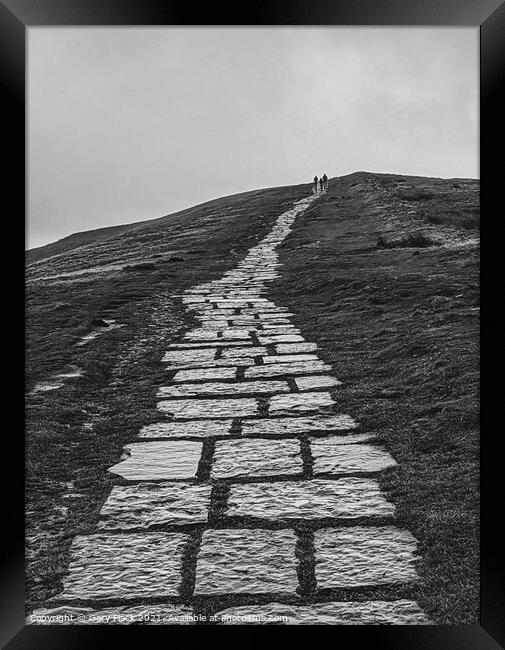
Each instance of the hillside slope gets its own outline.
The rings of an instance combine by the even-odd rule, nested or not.
[[[378,436],[399,464],[383,474],[382,487],[396,505],[399,521],[421,541],[419,570],[423,581],[417,598],[435,620],[446,623],[477,623],[479,614],[479,510],[478,487],[479,413],[479,275],[479,181],[456,179],[449,180],[356,173],[331,183],[328,193],[299,219],[296,229],[281,247],[280,261],[285,265],[282,277],[271,290],[275,300],[295,313],[294,323],[322,348],[322,357],[335,368],[343,384],[337,395],[343,410],[360,416],[362,430]]]
[[[143,230],[150,231],[157,228],[163,230],[191,220],[197,213],[218,209],[221,205],[226,212],[229,205],[238,201],[250,199],[254,200],[255,195],[262,195],[266,190],[253,190],[213,200],[167,215],[158,218],[75,233],[59,240],[40,247],[31,249],[26,252],[26,263],[30,265],[64,253],[68,253],[82,247],[95,246],[103,241],[111,242],[123,236],[127,233],[138,233]]]
[[[419,538],[421,547],[419,600],[436,622],[475,623],[478,616],[477,388],[479,183],[470,179],[433,179],[361,172],[330,181],[329,192],[297,219],[293,231],[281,247],[281,277],[271,288],[276,302],[289,308],[299,329],[320,347],[322,356],[331,363],[344,383],[338,393],[344,411],[360,419],[364,429],[375,431],[400,464],[385,475],[383,488],[397,507],[400,520]],[[134,438],[140,427],[159,420],[154,397],[167,372],[160,360],[168,345],[179,340],[194,322],[177,297],[185,288],[219,277],[232,267],[269,232],[278,216],[311,191],[309,184],[251,192],[210,202],[167,217],[107,232],[101,230],[70,239],[71,248],[46,248],[50,255],[27,268],[27,610],[34,609],[61,589],[61,577],[68,566],[70,542],[75,534],[93,530],[100,508],[110,490],[112,480],[106,470],[121,457],[122,446]]]
[[[58,254],[66,252],[85,245],[95,243],[101,239],[120,233],[133,228],[142,223],[142,222],[133,223],[107,227],[93,230],[74,233],[57,241],[38,247],[27,250],[25,256],[26,264],[30,265]]]

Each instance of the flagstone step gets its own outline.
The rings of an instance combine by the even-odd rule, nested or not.
[[[204,395],[231,395],[254,394],[263,395],[277,393],[285,393],[290,392],[290,387],[285,381],[271,380],[269,381],[265,380],[263,381],[231,382],[210,382],[198,384],[192,384],[186,383],[160,387],[157,394],[158,398],[195,396]]]
[[[311,452],[313,460],[313,470],[315,474],[350,472],[377,472],[395,466],[396,462],[387,451],[380,447],[367,444],[342,446],[342,436],[331,436],[322,438],[312,438],[311,443]]]
[[[331,415],[326,417],[318,416],[281,417],[268,419],[258,419],[244,420],[241,425],[242,429],[242,434],[251,436],[258,435],[272,435],[284,433],[296,435],[313,431],[323,431],[328,432],[337,430],[342,431],[352,430],[357,426],[353,418],[347,415]]]
[[[211,368],[202,368],[187,370],[180,370],[174,375],[173,380],[175,382],[185,382],[198,381],[222,379],[235,379],[236,375],[236,368],[232,367],[215,367]]]
[[[139,438],[170,438],[199,437],[203,438],[211,436],[221,436],[229,433],[232,425],[233,419],[224,420],[193,420],[178,422],[158,422],[143,427],[140,431]]]
[[[202,452],[202,443],[197,441],[179,441],[150,441],[129,444],[124,448],[129,457],[108,469],[111,472],[117,474],[128,480],[147,481],[158,479],[189,479],[195,477]]]
[[[179,400],[174,399],[158,402],[156,407],[162,412],[180,419],[209,418],[207,419],[220,418],[231,418],[258,415],[258,403],[256,399],[252,398],[239,398],[229,399],[225,398],[215,399],[189,399]]]
[[[357,526],[349,528],[325,528],[315,531],[314,536],[315,557],[316,561],[315,572],[318,589],[353,587],[401,583],[419,580],[415,567],[416,540],[409,532],[392,526],[376,527]]]
[[[275,395],[269,399],[269,415],[278,415],[285,414],[289,415],[301,412],[317,411],[321,409],[325,409],[334,406],[334,402],[330,394],[326,392],[308,392],[299,394]]]
[[[63,579],[63,592],[57,595],[55,599],[68,601],[77,600],[129,599],[151,597],[176,596],[180,594],[182,560],[183,552],[189,538],[186,534],[158,532],[157,533],[95,534],[74,537],[70,550],[71,559],[68,574]]]
[[[321,372],[330,370],[332,369],[321,361],[316,361],[295,362],[277,363],[270,363],[263,365],[256,365],[245,370],[245,379],[261,377],[270,377],[278,375],[288,375],[309,374],[315,372]]]
[[[97,526],[101,530],[147,528],[153,525],[165,524],[182,525],[186,524],[203,523],[207,522],[210,505],[211,485],[189,485],[182,483],[154,483],[144,482],[136,485],[126,486],[114,486],[100,512],[100,519]]]
[[[216,444],[211,475],[214,478],[218,478],[271,476],[289,474],[301,474],[303,470],[303,465],[300,453],[300,444],[298,440],[233,439],[235,440],[218,440]]]
[[[316,375],[314,376],[297,377],[295,380],[296,385],[300,391],[311,390],[319,388],[326,388],[341,385],[341,382],[333,377]]]
[[[351,477],[335,480],[327,480],[315,479],[303,481],[280,481],[269,483],[252,483],[231,485],[226,516],[256,517],[269,520],[290,519],[299,519],[340,518],[349,519],[365,517],[386,517],[394,515],[394,506],[386,500],[381,492],[376,480],[362,478]]]
[[[296,537],[292,530],[283,530],[277,531],[248,529],[244,530],[224,529],[204,531],[197,561],[195,595],[240,594],[254,594],[283,593],[295,597],[298,586],[297,569],[297,560],[295,555]]]

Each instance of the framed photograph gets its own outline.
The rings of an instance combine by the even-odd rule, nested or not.
[[[2,641],[6,648],[106,646],[127,635],[180,634],[191,640],[196,631],[240,629],[338,627],[336,642],[374,644],[384,648],[481,649],[505,647],[503,560],[496,514],[503,495],[497,454],[480,435],[480,360],[489,342],[480,339],[480,212],[499,214],[500,165],[493,161],[501,132],[505,7],[500,1],[260,3],[239,8],[182,6],[156,1],[0,0],[2,78],[10,148],[6,188],[25,243],[24,298],[24,437],[8,434],[6,458],[18,460],[5,516],[9,547],[2,559]]]

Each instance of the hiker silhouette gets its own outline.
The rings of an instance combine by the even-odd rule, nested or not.
[[[322,178],[324,187],[326,190],[328,187],[328,178],[325,172]]]
[[[318,179],[317,175],[316,175],[313,180],[314,186],[314,192],[317,193],[318,185]]]

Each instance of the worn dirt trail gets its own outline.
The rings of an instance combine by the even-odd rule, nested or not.
[[[267,299],[268,285],[279,273],[277,247],[289,233],[297,216],[319,197],[312,194],[281,215],[270,233],[231,271],[218,280],[191,288],[180,297],[200,324],[166,351],[167,381],[157,394],[160,422],[142,427],[137,439],[125,448],[125,458],[109,469],[124,480],[115,486],[102,508],[96,532],[74,538],[68,575],[63,580],[63,590],[36,615],[69,617],[64,623],[186,623],[190,622],[322,624],[423,624],[429,620],[409,595],[416,582],[416,541],[411,534],[395,525],[395,508],[380,491],[376,474],[395,464],[394,459],[337,406],[339,380],[318,357],[316,343],[308,342],[290,322],[291,313]]]

